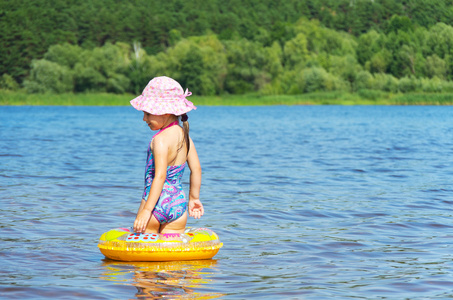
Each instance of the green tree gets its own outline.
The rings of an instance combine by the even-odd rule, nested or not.
[[[75,74],[75,89],[79,92],[107,92],[122,93],[129,90],[130,80],[124,75],[130,62],[127,53],[127,47],[126,49],[120,45],[107,44],[102,47],[94,48],[92,51],[88,50],[83,51],[80,56],[80,61],[74,66]]]
[[[284,46],[284,52],[283,50],[285,61],[284,65],[291,67],[304,64],[308,56],[307,42],[307,38],[303,33],[299,33],[292,39],[286,42]]]
[[[32,93],[59,93],[72,92],[74,87],[73,78],[73,74],[67,67],[59,65],[59,64],[42,59],[33,61],[29,78],[24,82],[24,86],[27,92]]]
[[[146,53],[139,42],[134,42],[132,51],[129,50],[129,47],[126,48],[126,52],[129,60],[125,63],[129,65],[125,72],[130,81],[130,91],[134,94],[139,94],[143,89],[146,85],[150,78],[152,73],[151,70],[151,64]]]
[[[400,54],[404,53],[403,48],[416,48],[417,46],[412,39],[412,35],[404,31],[398,31],[398,33],[392,32],[388,34],[386,43],[385,48],[393,55],[389,62],[388,68],[388,72],[398,78],[405,76],[408,72],[406,69],[405,58]]]
[[[220,93],[223,89],[225,79],[227,71],[227,61],[223,45],[215,35],[206,35],[208,36],[194,37],[188,39],[184,39],[177,43],[174,47],[170,47],[166,53],[160,55],[160,61],[162,62],[158,68],[152,67],[154,74],[157,71],[162,72],[176,79],[184,86],[188,87],[194,94],[205,95],[211,95]]]
[[[446,63],[447,75],[447,80],[453,80],[453,55],[446,55],[444,59],[445,63]]]
[[[237,41],[226,41],[225,46],[228,68],[228,72],[225,79],[225,90],[230,93],[237,94],[241,94],[258,90],[265,84],[262,80],[265,78],[270,81],[271,75],[270,77],[264,66],[267,64],[268,60],[265,49],[262,45],[256,42],[252,42],[245,39],[242,39]]]
[[[202,80],[203,72],[203,57],[199,48],[191,44],[185,56],[179,60],[178,74],[176,78],[180,83],[184,87],[190,87],[194,94],[202,94],[206,88]]]
[[[81,53],[82,55],[83,49],[76,45],[72,45],[68,43],[60,44],[50,46],[48,50],[44,55],[44,59],[54,62],[62,66],[65,66],[69,68],[74,68],[75,64],[79,62]]]
[[[345,56],[339,56],[333,57],[332,62],[332,66],[330,70],[329,70],[332,74],[337,76],[349,84],[351,92],[357,91],[355,81],[356,83],[357,75],[362,69],[361,65],[359,65],[355,57],[351,55],[347,55]]]
[[[225,79],[227,75],[227,58],[224,45],[219,40],[217,36],[212,34],[206,36],[193,38],[193,40],[200,48],[203,59],[203,81],[206,87],[201,91],[205,95],[219,94],[223,92],[225,83]]]
[[[356,49],[358,61],[363,65],[365,65],[367,61],[370,61],[374,55],[382,49],[383,43],[381,42],[383,39],[380,34],[373,30],[372,30],[364,34],[359,37],[357,47]]]
[[[397,33],[400,31],[410,32],[414,30],[414,27],[412,23],[411,19],[406,16],[393,15],[387,23],[387,27],[386,25],[385,28],[386,33],[392,32]]]
[[[416,69],[417,53],[416,49],[408,45],[403,45],[400,50],[398,54],[401,62],[401,64],[405,71],[404,73],[407,75],[411,74],[412,75],[416,75]]]
[[[283,66],[282,62],[283,56],[283,51],[278,42],[274,42],[271,46],[264,49],[265,53],[266,63],[264,66],[265,70],[273,77],[271,78],[276,78],[283,70]]]
[[[286,42],[294,38],[295,36],[294,26],[292,24],[285,22],[276,22],[272,27],[270,31],[270,36],[272,41],[276,41],[277,42],[283,47]]]
[[[316,92],[323,91],[330,91],[334,90],[341,89],[341,85],[339,80],[322,68],[315,67],[313,68],[308,68],[304,69],[295,77],[295,81],[299,84],[299,90],[304,93]]]
[[[365,68],[372,73],[385,73],[388,69],[392,59],[392,57],[391,52],[384,48],[380,51],[374,54],[369,61],[365,64]]]
[[[19,85],[14,79],[13,77],[8,74],[4,73],[0,79],[0,89],[16,91],[17,89],[18,91],[20,87]]]
[[[435,54],[439,57],[443,58],[447,55],[453,55],[453,27],[450,26],[443,23],[438,23],[430,28],[427,35],[427,39],[426,39],[424,52],[425,56],[429,56]]]
[[[425,63],[425,74],[430,78],[437,77],[441,79],[445,79],[446,77],[447,70],[447,66],[444,60],[439,57],[435,54],[434,55],[427,57]]]
[[[356,89],[359,90],[372,89],[372,84],[373,78],[372,74],[367,71],[363,70],[357,73],[355,83],[356,81]]]
[[[413,77],[404,77],[399,80],[398,87],[399,91],[403,93],[413,92],[417,90],[419,83],[417,79]]]
[[[74,90],[77,92],[106,92],[106,84],[107,78],[104,77],[101,72],[90,66],[85,65],[81,63],[75,64],[74,73],[74,79],[75,83]]]
[[[413,0],[408,2],[405,8],[407,16],[413,20],[413,22],[424,27],[429,27],[439,22],[447,22],[452,20],[451,1],[437,0]]]
[[[393,76],[389,74],[379,73],[375,73],[377,74],[373,74],[373,79],[371,83],[371,87],[376,90],[379,90],[388,92],[392,92],[394,93],[398,91],[398,83],[399,83],[398,79]]]

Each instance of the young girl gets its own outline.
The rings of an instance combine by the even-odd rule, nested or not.
[[[185,93],[178,82],[168,77],[163,76],[154,78],[149,82],[141,95],[131,101],[133,107],[144,112],[144,120],[152,131],[159,130],[154,136],[149,145],[145,173],[145,186],[141,203],[134,224],[134,231],[140,233],[183,233],[187,222],[187,203],[189,215],[195,218],[200,218],[204,212],[203,206],[199,199],[201,180],[201,169],[199,159],[193,142],[189,136],[189,128],[187,112],[197,108],[186,98],[192,94],[186,89]],[[187,164],[190,170],[190,187],[188,204],[181,183],[181,178]],[[179,124],[179,117],[183,124],[183,128]]]

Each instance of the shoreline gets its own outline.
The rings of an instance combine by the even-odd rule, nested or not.
[[[307,94],[291,95],[262,95],[256,94],[234,95],[210,96],[192,96],[188,99],[196,105],[203,106],[258,106],[281,105],[453,105],[453,93],[387,93],[379,91],[369,90],[361,91],[356,93],[340,92],[316,92]],[[27,94],[23,92],[17,92],[0,90],[0,106],[128,106],[130,102],[136,95],[126,94],[93,93],[89,94]]]

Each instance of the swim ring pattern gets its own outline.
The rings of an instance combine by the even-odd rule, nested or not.
[[[114,260],[127,261],[164,261],[189,260],[210,259],[216,254],[223,245],[220,241],[216,233],[209,229],[205,228],[187,228],[184,233],[169,233],[165,234],[149,233],[135,233],[129,228],[117,228],[103,233],[99,241],[98,246],[100,250],[106,257]]]

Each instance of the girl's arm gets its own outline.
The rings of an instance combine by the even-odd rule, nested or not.
[[[141,232],[145,232],[148,222],[151,217],[151,214],[160,196],[166,179],[168,147],[161,140],[156,137],[153,142],[153,146],[152,150],[154,158],[155,168],[155,176],[152,182],[149,195],[147,200],[145,204],[140,206],[140,208],[134,223],[134,231],[139,233]]]
[[[190,179],[189,202],[189,215],[197,219],[201,217],[204,213],[204,209],[202,204],[199,198],[200,196],[201,179],[202,175],[200,162],[198,156],[193,140],[189,139],[190,143],[190,148],[187,159],[189,168],[191,173],[190,174]]]

